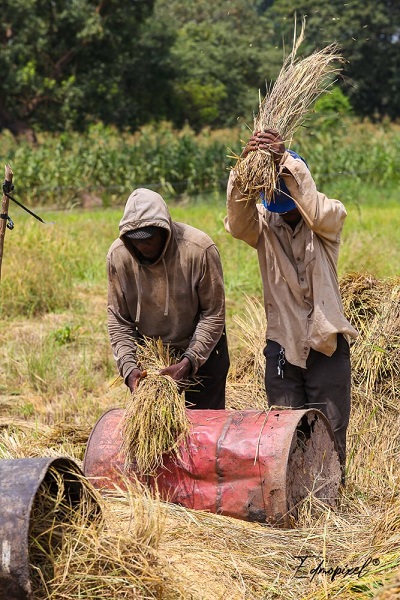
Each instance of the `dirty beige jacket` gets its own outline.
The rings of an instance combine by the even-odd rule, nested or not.
[[[184,350],[183,356],[188,356],[192,366],[192,375],[206,361],[223,333],[225,318],[225,302],[222,267],[218,250],[208,235],[188,225],[172,221],[167,206],[160,195],[148,189],[137,189],[129,197],[119,226],[120,236],[111,246],[107,255],[108,277],[108,329],[112,349],[120,373],[125,381],[130,372],[138,366],[136,362],[136,343],[140,335],[159,339],[172,347]],[[150,225],[155,225],[166,229],[168,235],[164,249],[158,260],[150,265],[141,264],[134,252],[124,242],[123,236],[126,231]]]
[[[262,205],[243,201],[237,202],[242,196],[235,183],[235,171],[230,174],[227,191],[227,215],[224,228],[235,237],[242,240],[257,250],[264,295],[264,303],[267,320],[267,338],[278,342],[285,350],[286,359],[292,364],[305,368],[310,348],[329,356],[336,350],[337,332],[343,333],[348,340],[359,335],[344,316],[338,283],[337,270],[341,230],[347,214],[343,204],[318,192],[309,170],[302,161],[285,152],[280,165],[280,172],[301,214],[302,218],[293,231],[279,214],[270,212]]]

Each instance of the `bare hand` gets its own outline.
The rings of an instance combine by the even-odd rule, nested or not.
[[[191,368],[191,364],[188,358],[184,357],[181,361],[175,364],[169,366],[163,369],[158,372],[162,375],[167,375],[171,377],[174,381],[178,382],[188,378],[190,373]]]
[[[128,377],[127,381],[127,385],[132,393],[136,390],[141,380],[147,376],[147,372],[145,371],[141,371],[140,369],[136,368],[131,371],[131,372]]]
[[[266,129],[268,130],[254,132],[246,146],[242,154],[242,157],[246,157],[249,152],[259,149],[269,151],[273,157],[274,163],[278,166],[285,151],[285,145],[279,133],[273,129]]]

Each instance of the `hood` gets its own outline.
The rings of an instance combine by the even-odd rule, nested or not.
[[[151,190],[144,188],[138,188],[132,192],[127,201],[122,219],[119,224],[120,238],[124,244],[124,234],[129,231],[149,226],[154,226],[166,229],[167,233],[167,237],[164,248],[160,256],[152,264],[153,266],[159,263],[163,263],[166,283],[166,290],[164,316],[168,316],[169,312],[169,284],[168,273],[164,257],[168,245],[172,234],[172,220],[167,206],[161,195]],[[135,322],[139,322],[141,313],[142,297],[141,268],[139,268],[137,276],[137,286],[138,290]],[[133,251],[133,254],[141,267],[141,262],[137,252]]]
[[[127,231],[149,226],[155,226],[165,228],[168,232],[168,241],[171,235],[172,225],[171,217],[167,206],[160,194],[151,190],[144,188],[138,188],[132,192],[127,201],[122,219],[119,224],[120,239]]]

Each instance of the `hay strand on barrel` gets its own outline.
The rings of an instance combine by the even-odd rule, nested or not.
[[[341,70],[336,65],[342,60],[337,44],[333,43],[303,59],[297,58],[297,52],[304,39],[305,22],[303,20],[300,34],[296,40],[296,26],[292,50],[285,60],[275,82],[267,92],[263,100],[259,102],[259,110],[254,119],[254,132],[261,131],[271,128],[277,130],[285,142],[286,146],[290,146],[295,131],[302,125],[311,106],[320,95],[327,90],[332,83],[333,77]],[[237,175],[236,182],[245,200],[251,200],[258,201],[262,192],[266,199],[271,199],[274,191],[277,187],[277,172],[270,151],[260,149],[250,153],[245,157],[238,157],[234,168]]]
[[[166,453],[177,452],[179,447],[185,440],[190,429],[190,425],[186,412],[184,396],[181,392],[177,383],[171,377],[159,374],[160,370],[176,361],[176,357],[171,353],[169,348],[164,346],[161,340],[153,340],[145,337],[137,352],[139,364],[146,368],[147,374],[129,400],[127,405],[122,427],[122,450],[125,455],[126,469],[135,464],[135,469],[140,475],[153,474],[162,464],[162,456]]]

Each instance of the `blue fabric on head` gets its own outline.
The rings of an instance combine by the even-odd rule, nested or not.
[[[279,191],[274,192],[272,200],[268,203],[266,200],[263,192],[260,193],[262,203],[266,209],[270,212],[279,213],[283,213],[287,212],[296,208],[296,205],[292,198],[291,199],[290,193],[282,178],[278,177],[278,187]],[[292,156],[301,160],[308,166],[306,162],[302,157],[292,150],[287,149],[287,152]]]

